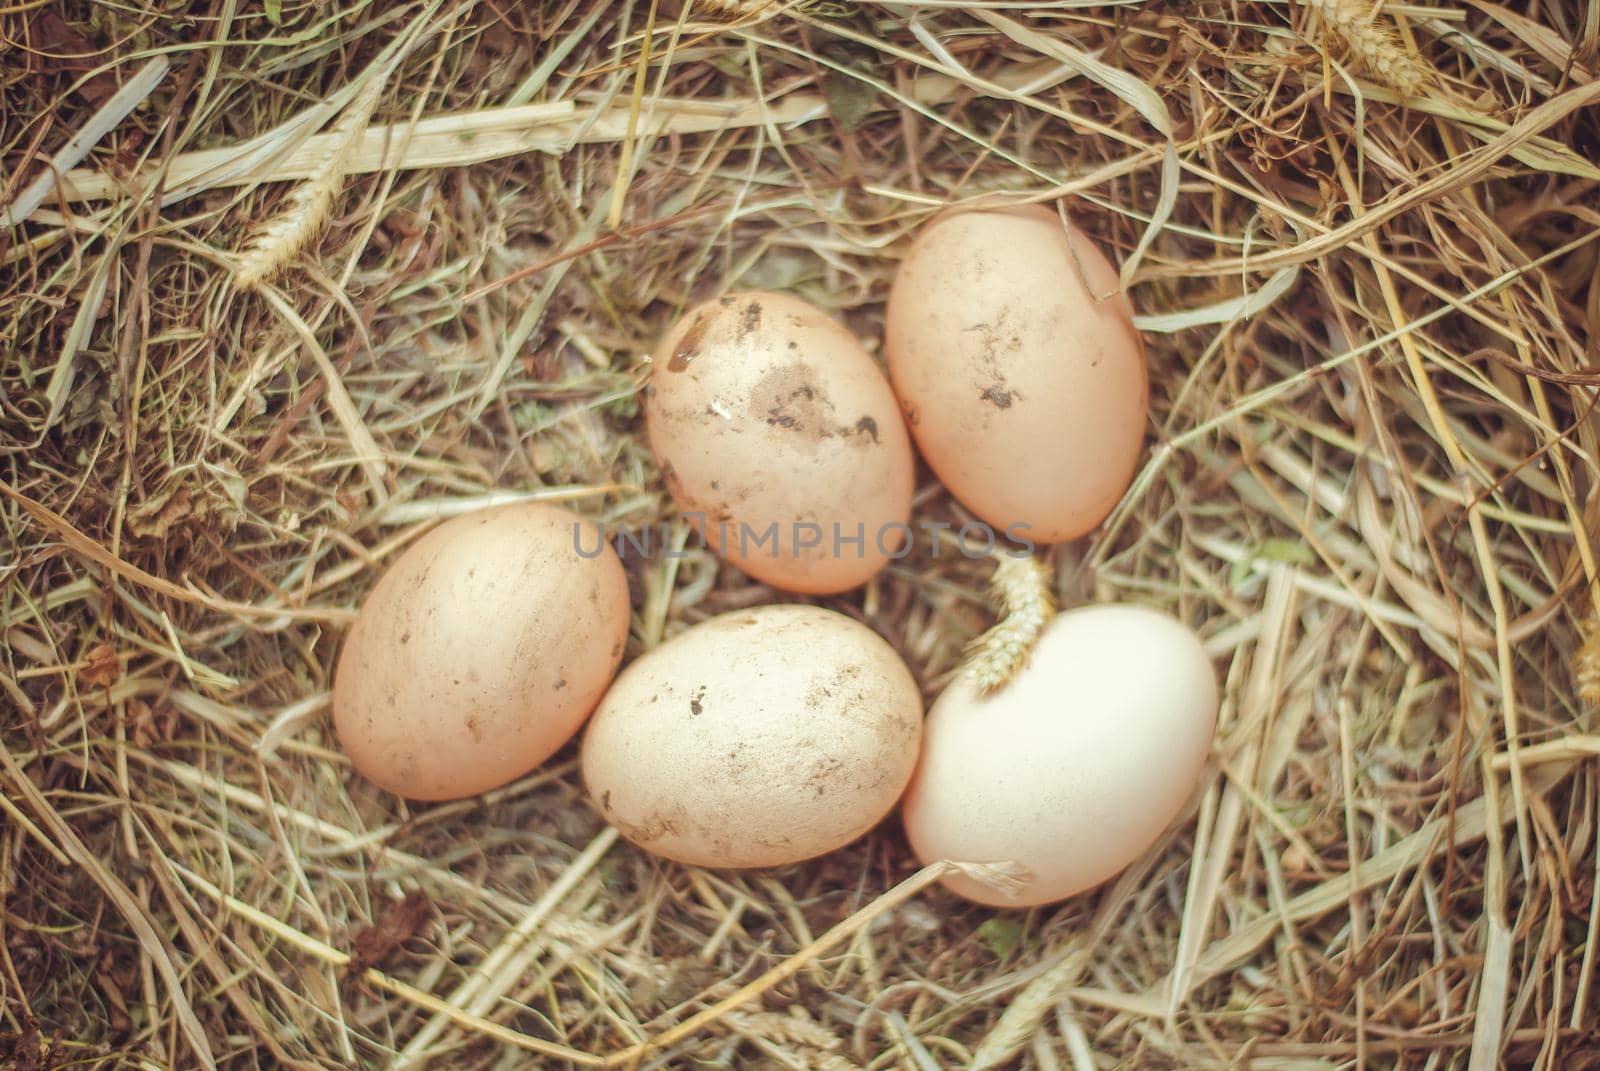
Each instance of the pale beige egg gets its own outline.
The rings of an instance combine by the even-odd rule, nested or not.
[[[474,512],[442,523],[407,548],[370,590],[344,642],[333,685],[334,723],[340,743],[358,771],[385,789],[416,800],[443,800],[472,796],[506,783],[540,765],[573,737],[609,685],[620,662],[629,628],[629,595],[621,562],[596,527],[559,506],[516,503]]]
[[[714,550],[755,579],[789,591],[814,594],[839,592],[863,584],[908,543],[914,460],[899,407],[883,373],[846,328],[801,299],[776,292],[731,293],[690,310],[665,336],[656,353],[644,403],[649,439],[672,497]]]
[[[585,788],[603,816],[634,844],[663,857],[705,867],[764,867],[796,862],[837,849],[867,832],[893,809],[915,767],[922,730],[922,705],[916,682],[893,648],[869,628],[842,614],[813,606],[777,605],[724,614],[692,627],[636,660],[621,673],[590,722],[581,751]]]
[[[1212,742],[1219,701],[1215,673],[1196,635],[1181,622],[1152,609],[1130,605],[1100,605],[1062,612],[1047,626],[1028,663],[1009,684],[986,698],[978,695],[970,681],[961,677],[938,698],[928,713],[922,757],[903,803],[903,821],[913,849],[923,862],[1020,863],[1032,876],[1015,899],[962,874],[946,878],[946,885],[971,900],[998,907],[1033,906],[1063,899],[1113,878],[1152,846],[1178,816],[1198,785]]]
[[[1114,267],[1079,230],[1065,228],[1055,212],[1034,207],[954,211],[936,217],[918,234],[896,274],[887,308],[885,346],[892,383],[921,454],[953,496],[994,529],[1020,542],[1051,543],[1078,537],[1098,525],[1123,495],[1135,471],[1146,429],[1148,393],[1145,357]]]

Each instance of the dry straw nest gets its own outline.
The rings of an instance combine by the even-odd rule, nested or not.
[[[0,206],[100,119],[104,137],[0,244],[0,888],[0,1051],[21,1067],[378,1067],[1095,1068],[1595,1067],[1597,1022],[1596,666],[1581,654],[1596,571],[1595,329],[1600,326],[1600,7],[1580,1],[1359,4],[1356,0],[1031,5],[791,0],[730,4],[316,0],[201,4],[132,2],[0,7]],[[894,823],[833,857],[775,872],[709,873],[660,863],[619,842],[582,799],[570,754],[488,798],[414,809],[355,778],[330,739],[325,698],[342,627],[384,563],[438,517],[507,498],[549,497],[616,524],[671,520],[635,403],[649,346],[685,303],[737,284],[797,291],[876,339],[888,280],[909,233],[942,205],[979,199],[1054,200],[1125,265],[1153,364],[1150,451],[1133,488],[1099,535],[1053,552],[1060,602],[1125,599],[1163,606],[1201,629],[1226,686],[1222,722],[1204,791],[1168,837],[1115,884],[1050,909],[996,914],[953,899],[917,870]],[[861,592],[826,601],[881,630],[931,689],[988,623],[988,565],[921,548]],[[684,560],[635,560],[634,652],[711,613],[777,598],[694,551]],[[143,63],[168,61],[121,118],[104,111]],[[925,479],[917,517],[959,521],[959,508]]]

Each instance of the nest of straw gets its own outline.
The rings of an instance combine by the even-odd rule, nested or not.
[[[1595,1067],[1600,659],[1584,646],[1596,573],[1595,331],[1600,325],[1600,7],[1573,0],[1519,6],[1331,0],[1028,6],[792,0],[722,3],[300,0],[195,4],[14,4],[0,11],[0,212],[58,161],[27,219],[0,234],[0,1053],[16,1067],[547,1067],[938,1068]],[[909,233],[941,206],[988,197],[1057,201],[1121,263],[1150,348],[1153,404],[1147,463],[1100,533],[1052,552],[1061,603],[1122,599],[1164,607],[1201,630],[1225,684],[1221,726],[1203,790],[1167,837],[1110,886],[1048,909],[998,913],[954,899],[917,868],[893,822],[835,856],[773,872],[708,872],[660,863],[619,841],[583,800],[570,753],[487,798],[414,808],[363,783],[335,748],[325,710],[341,630],[383,565],[438,518],[510,498],[554,498],[614,525],[674,521],[637,415],[646,352],[685,304],[730,286],[790,289],[878,339],[886,285]],[[921,548],[862,591],[828,601],[888,636],[930,689],[990,621],[984,564]],[[694,551],[685,560],[634,560],[634,653],[710,613],[780,598]],[[960,521],[959,509],[925,473],[918,519]],[[160,59],[146,86],[117,102],[143,64]]]

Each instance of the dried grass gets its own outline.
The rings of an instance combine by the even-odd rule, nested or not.
[[[1600,310],[1600,8],[1577,0],[1524,6],[1259,2],[1193,4],[683,3],[150,5],[14,4],[0,11],[0,214],[120,106],[116,90],[158,54],[171,64],[160,84],[0,244],[0,930],[0,1055],[23,1067],[733,1066],[755,1068],[1586,1067],[1599,1057],[1600,831],[1596,782],[1596,355]],[[511,497],[559,499],[610,523],[671,519],[634,402],[655,336],[687,303],[728,286],[788,288],[838,313],[870,343],[904,238],[942,205],[983,198],[1055,201],[1123,263],[1150,349],[1153,415],[1148,462],[1101,534],[1050,553],[1061,601],[1140,600],[1198,627],[1224,679],[1225,706],[1208,781],[1172,834],[1109,887],[1050,909],[994,913],[954,899],[913,863],[894,822],[835,856],[769,873],[705,872],[661,864],[617,840],[584,801],[570,755],[483,799],[413,808],[353,776],[326,724],[328,677],[343,625],[383,565],[435,519]],[[834,605],[882,630],[932,691],[989,623],[988,565],[928,546]],[[709,614],[777,597],[694,553],[630,564],[638,593],[634,652]],[[235,252],[337,154],[341,164],[287,270],[253,293],[234,285]],[[925,475],[917,519],[961,522],[961,510]]]

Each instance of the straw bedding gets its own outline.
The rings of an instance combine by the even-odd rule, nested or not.
[[[1600,1067],[1595,976],[1600,909],[1595,646],[1584,647],[1596,573],[1595,328],[1600,324],[1600,8],[1592,3],[1207,2],[1192,4],[715,3],[133,2],[0,7],[0,206],[12,205],[55,156],[71,169],[0,242],[0,827],[0,1052],[16,1067],[385,1067],[1095,1068]],[[439,517],[514,498],[550,498],[614,524],[678,523],[643,439],[636,397],[654,338],[688,302],[731,286],[787,289],[819,304],[876,344],[888,281],[909,234],[938,207],[989,198],[1056,202],[1120,262],[1150,350],[1153,404],[1146,460],[1124,502],[1095,537],[1051,551],[1060,604],[1127,599],[1167,608],[1201,630],[1225,687],[1221,726],[1203,790],[1165,840],[1111,886],[1049,909],[996,913],[957,901],[915,865],[894,822],[835,856],[772,872],[704,872],[663,864],[622,843],[583,800],[571,753],[484,799],[413,808],[355,777],[330,736],[326,695],[342,629],[382,566]],[[900,649],[930,693],[992,621],[988,566],[929,545],[831,606],[867,620]],[[688,544],[687,558],[636,560],[633,653],[714,612],[778,599]],[[168,64],[95,144],[68,152],[146,62]],[[917,518],[960,521],[960,508],[923,473]]]

